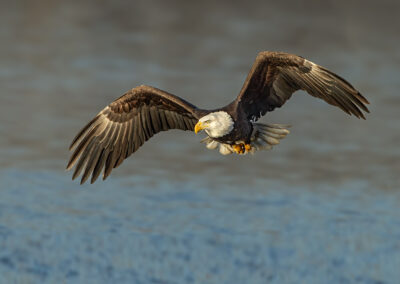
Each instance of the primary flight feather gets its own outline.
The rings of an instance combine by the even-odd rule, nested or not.
[[[68,170],[76,165],[73,175],[73,180],[83,172],[81,182],[82,184],[91,176],[92,184],[103,171],[103,180],[111,173],[112,169],[118,166],[154,134],[171,129],[188,130],[198,132],[204,129],[208,136],[202,140],[210,150],[218,147],[221,154],[235,153],[240,154],[253,153],[258,150],[269,150],[289,133],[286,125],[255,123],[259,118],[277,107],[281,107],[297,90],[303,90],[315,97],[319,98],[351,115],[365,119],[364,112],[369,112],[366,106],[369,102],[347,81],[325,68],[294,54],[267,51],[259,53],[237,98],[225,107],[213,110],[200,109],[179,97],[153,87],[142,85],[129,91],[106,107],[81,130],[72,141],[70,148],[73,152],[67,166]]]

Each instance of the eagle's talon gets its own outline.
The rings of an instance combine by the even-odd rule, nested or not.
[[[245,154],[247,149],[246,146],[247,148],[246,144],[240,143],[241,144],[236,144],[232,145],[232,147],[235,153],[238,154]]]
[[[236,154],[240,154],[241,149],[240,145],[236,144],[235,144],[233,145],[232,146],[232,147],[234,151]]]

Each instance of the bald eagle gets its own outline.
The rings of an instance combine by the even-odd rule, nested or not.
[[[173,129],[189,130],[197,133],[204,130],[208,136],[202,140],[210,150],[219,147],[220,153],[225,155],[233,153],[244,154],[270,149],[289,133],[287,125],[275,124],[264,124],[256,122],[260,117],[283,105],[296,90],[303,90],[312,96],[319,98],[351,115],[365,119],[363,112],[370,112],[366,106],[369,102],[350,83],[327,69],[299,56],[287,53],[266,51],[259,53],[237,98],[231,103],[224,107],[212,110],[201,109],[179,97],[151,86],[141,85],[129,91],[103,109],[76,135],[69,148],[73,151],[67,166],[68,171],[76,164],[72,179],[75,179],[83,171],[81,185],[91,176],[91,184],[95,181],[103,170],[103,179],[107,178],[112,171],[156,133]]]

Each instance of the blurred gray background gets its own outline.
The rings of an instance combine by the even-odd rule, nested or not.
[[[49,1],[0,1],[0,283],[396,283],[400,277],[400,167],[399,132],[400,3],[396,1]],[[284,107],[264,117],[261,121],[292,124],[291,134],[270,152],[260,152],[253,156],[222,156],[216,151],[208,151],[193,133],[176,131],[159,134],[148,142],[104,182],[81,186],[64,170],[69,154],[67,148],[74,135],[102,108],[129,89],[141,84],[153,85],[182,97],[200,107],[211,108],[225,105],[237,95],[258,52],[264,50],[295,53],[324,66],[349,80],[372,103],[366,121],[356,119],[302,92],[296,93]]]

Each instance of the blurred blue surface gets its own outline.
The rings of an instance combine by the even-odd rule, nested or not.
[[[111,179],[92,188],[70,189],[69,177],[59,173],[40,171],[23,172],[15,169],[1,172],[0,185],[2,189],[0,203],[0,283],[238,283],[394,283],[400,276],[399,268],[400,216],[398,208],[399,192],[384,192],[369,189],[365,182],[346,183],[338,187],[320,185],[316,188],[289,187],[282,182],[270,181],[247,192],[229,187],[204,188],[194,180],[190,183],[177,182],[148,186],[149,181],[131,178]]]

